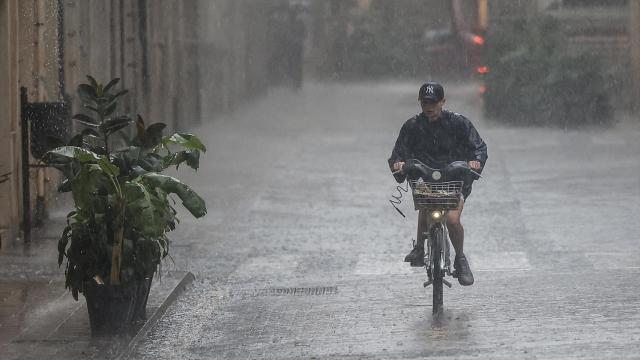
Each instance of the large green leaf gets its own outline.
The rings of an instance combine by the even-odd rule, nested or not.
[[[118,151],[114,156],[122,158],[127,166],[130,168],[131,167],[137,162],[139,158],[141,153],[141,149],[139,147],[135,146],[130,146],[128,147]]]
[[[71,183],[70,179],[64,179],[60,184],[58,187],[58,191],[62,193],[71,191],[72,189],[72,181]]]
[[[103,117],[104,116],[109,116],[114,113],[117,107],[117,102],[112,102],[104,107]]]
[[[113,133],[130,125],[133,121],[127,116],[119,116],[114,118],[105,120],[105,122],[99,127],[104,133],[109,134]]]
[[[86,134],[83,139],[84,141],[83,145],[87,145],[89,149],[99,154],[103,154],[105,153],[104,148],[104,139],[100,137],[90,134]]]
[[[146,133],[144,121],[140,115],[138,114],[135,121],[136,134],[132,140],[132,143],[136,146],[144,146],[142,145],[146,143]]]
[[[58,162],[56,161],[68,162],[74,160],[80,161],[82,163],[92,162],[96,162],[102,158],[99,155],[93,152],[79,147],[73,146],[63,146],[50,151],[45,155],[44,160],[48,163],[49,161]]]
[[[66,253],[66,249],[70,239],[71,228],[68,224],[63,231],[63,233],[58,243],[58,264],[60,267],[63,261],[64,255]]]
[[[164,167],[174,166],[178,167],[181,163],[186,162],[188,166],[196,170],[199,168],[199,163],[200,151],[196,150],[186,150],[173,153],[165,157],[164,163]]]
[[[199,164],[200,152],[198,151],[192,150],[188,150],[184,152],[187,165],[192,168],[196,170],[199,168]]]
[[[99,133],[92,128],[86,128],[88,129],[84,129],[81,133],[83,136],[87,136],[91,135],[92,136],[98,137],[100,136]]]
[[[206,152],[206,148],[197,136],[190,134],[181,133],[177,133],[163,139],[163,144],[167,145],[172,144],[179,145],[187,149],[193,149],[201,151]]]
[[[128,90],[125,89],[120,91],[111,97],[112,101],[128,93]]]
[[[92,111],[95,113],[100,114],[101,112],[95,107],[89,104],[83,104],[83,107]]]
[[[76,177],[71,180],[72,195],[77,209],[89,212],[93,212],[106,206],[100,202],[105,202],[108,200],[106,196],[101,196],[100,193],[111,189],[110,183],[104,170],[98,164],[89,164],[82,167]]]
[[[75,119],[75,120],[84,125],[90,127],[98,128],[99,126],[99,125],[93,122],[85,121],[86,120]]]
[[[105,158],[101,158],[98,160],[98,164],[103,171],[109,176],[113,178],[117,178],[119,176],[120,172],[118,167],[114,165]]]
[[[138,165],[147,171],[156,172],[160,172],[166,168],[164,163],[164,159],[160,155],[153,153],[148,153],[143,158],[138,160],[136,164]]]
[[[96,80],[93,76],[89,75],[86,75],[87,79],[88,79],[90,84],[92,88],[96,89],[98,88],[98,84]]]
[[[80,84],[78,87],[78,93],[83,100],[88,101],[94,101],[97,97],[96,89],[93,87],[87,84]]]
[[[131,173],[137,176],[141,176],[148,173],[150,171],[145,170],[145,169],[138,165],[131,167]]]
[[[99,122],[95,119],[89,116],[84,114],[79,113],[72,116],[72,119],[79,120],[81,123],[86,124],[91,126],[95,126],[99,124]]]
[[[111,88],[119,82],[120,78],[113,78],[103,89],[103,91],[105,94],[108,93]]]
[[[163,235],[167,228],[166,220],[161,216],[164,212],[165,205],[153,200],[155,197],[143,183],[136,181],[125,182],[125,194],[127,201],[127,216],[126,221],[128,225],[134,228],[144,236],[155,238]]]
[[[197,218],[204,216],[207,212],[205,203],[203,199],[188,186],[177,179],[170,176],[153,173],[149,173],[142,176],[142,178],[152,186],[158,187],[167,193],[172,193],[177,195],[181,199],[184,206],[188,210]]]
[[[155,123],[148,126],[145,132],[147,141],[145,144],[146,147],[150,148],[155,146],[161,143],[162,139],[162,131],[166,128],[166,124],[162,123]]]
[[[124,185],[124,192],[125,198],[127,202],[127,205],[133,204],[137,202],[142,199],[145,199],[147,204],[149,202],[148,195],[145,187],[140,183],[136,181],[127,181]]]

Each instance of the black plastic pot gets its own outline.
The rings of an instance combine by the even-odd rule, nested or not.
[[[118,286],[113,286],[105,284],[101,285],[91,281],[83,283],[83,293],[86,299],[92,335],[108,335],[125,333],[129,330],[134,316],[136,305],[136,300],[140,283],[137,281],[130,284]]]
[[[138,283],[136,299],[134,308],[133,321],[146,320],[146,307],[151,285],[152,283],[153,273],[146,278]]]

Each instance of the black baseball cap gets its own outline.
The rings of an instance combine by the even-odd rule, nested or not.
[[[420,87],[418,97],[419,101],[425,101],[425,100],[437,102],[441,101],[444,97],[444,90],[441,84],[434,82],[427,82]]]

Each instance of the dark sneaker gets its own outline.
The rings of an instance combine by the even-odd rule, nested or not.
[[[424,262],[424,248],[420,247],[414,246],[413,250],[405,257],[405,262],[409,262],[412,267],[420,267],[425,265]]]
[[[461,255],[456,255],[454,263],[454,272],[453,276],[457,278],[460,285],[467,286],[474,284],[474,278],[469,266],[468,262],[464,254],[459,254]]]

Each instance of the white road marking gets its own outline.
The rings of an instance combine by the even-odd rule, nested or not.
[[[482,253],[474,253],[466,254],[471,267],[472,271],[496,271],[519,270],[531,270],[531,266],[525,252],[486,252]]]
[[[419,267],[410,267],[408,263],[403,262],[405,254],[372,254],[360,256],[354,271],[354,275],[383,275],[406,274],[420,272],[425,270]],[[531,270],[531,265],[525,252],[485,252],[487,253],[467,254],[472,271],[498,271],[519,270],[526,271]],[[453,254],[451,260],[453,264]]]
[[[371,254],[367,255],[363,255],[359,256],[359,260],[355,268],[354,275],[384,275],[407,274],[417,272],[425,272],[424,268],[420,267],[412,267],[403,261],[406,254]]]
[[[262,278],[276,275],[279,276],[286,276],[294,274],[297,268],[299,261],[299,256],[291,255],[283,254],[285,255],[270,255],[251,258],[241,265],[229,278],[233,281],[245,281],[254,278]]]
[[[606,252],[595,252],[591,253],[585,253],[585,255],[595,269],[640,269],[640,254],[636,253]]]

